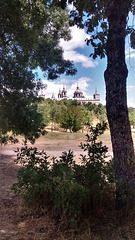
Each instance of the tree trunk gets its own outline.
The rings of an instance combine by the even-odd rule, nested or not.
[[[127,100],[126,85],[126,81],[128,73],[125,61],[125,32],[128,14],[130,5],[129,0],[110,0],[106,7],[106,14],[108,19],[109,25],[109,29],[107,47],[107,68],[104,75],[105,76],[106,90],[106,102],[107,114],[111,133],[111,137],[114,156],[114,164],[116,180],[116,210],[124,209],[132,195],[131,192],[133,185],[135,189],[134,157],[134,151],[130,125],[128,115]]]

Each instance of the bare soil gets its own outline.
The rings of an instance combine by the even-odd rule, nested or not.
[[[75,239],[71,230],[68,234],[61,232],[60,227],[56,224],[55,220],[46,215],[46,216],[39,217],[32,214],[25,209],[21,203],[21,199],[12,192],[11,188],[12,184],[17,181],[17,174],[19,166],[14,163],[14,159],[16,158],[16,154],[14,151],[17,147],[21,147],[21,144],[13,145],[10,144],[5,146],[0,146],[0,183],[1,181],[0,190],[0,240],[68,240],[76,240],[95,240],[102,239],[106,240],[121,239],[135,239],[135,224],[131,223],[131,227],[127,227],[126,233],[123,235],[127,237],[125,238],[120,234],[123,230],[123,228],[112,233],[112,235],[108,234],[109,228],[105,227],[102,233],[105,233],[105,228],[107,233],[103,236],[95,235],[89,230]],[[40,149],[45,149],[50,156],[60,156],[61,152],[69,149],[73,150],[77,160],[82,152],[80,148],[78,147],[84,139],[78,138],[80,139],[56,139],[58,140],[52,139],[39,139],[35,145],[37,147]],[[112,151],[111,144],[108,140],[104,142],[108,145],[110,153]],[[69,237],[64,237],[67,235]]]

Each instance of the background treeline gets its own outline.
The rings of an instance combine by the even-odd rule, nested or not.
[[[71,132],[76,132],[80,130],[80,129],[84,129],[88,126],[95,123],[103,121],[107,121],[106,111],[106,107],[101,104],[97,105],[90,103],[90,102],[86,104],[80,104],[78,101],[74,100],[69,100],[65,99],[60,101],[52,101],[54,100],[47,98],[49,99],[43,99],[39,102],[38,106],[38,110],[41,115],[42,115],[43,119],[43,124],[46,126],[50,124],[52,129],[58,130],[62,128]],[[130,122],[133,127],[135,126],[135,109],[133,108],[129,108],[129,114]]]

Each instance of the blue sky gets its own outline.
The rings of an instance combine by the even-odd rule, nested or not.
[[[96,60],[91,59],[89,56],[93,49],[89,46],[86,46],[85,40],[88,36],[84,29],[79,29],[75,26],[71,28],[71,32],[72,38],[69,42],[62,40],[60,42],[60,46],[62,46],[64,50],[64,58],[66,59],[73,60],[76,67],[78,71],[76,75],[67,77],[63,75],[58,79],[54,81],[49,81],[44,78],[42,73],[39,69],[39,77],[43,82],[47,84],[47,88],[45,91],[45,97],[47,98],[52,96],[52,92],[57,98],[58,91],[65,86],[67,91],[67,94],[69,98],[73,97],[73,93],[75,90],[78,82],[78,84],[85,97],[90,97],[94,94],[96,87],[101,99],[101,103],[105,105],[105,95],[106,97],[105,89],[104,76],[104,72],[106,68],[106,59],[101,59],[97,58]],[[126,60],[129,73],[127,81],[127,88],[128,106],[135,107],[135,50],[130,49],[129,40],[127,37],[126,44]]]

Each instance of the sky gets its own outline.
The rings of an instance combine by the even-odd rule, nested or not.
[[[71,29],[71,33],[72,39],[69,41],[60,40],[60,45],[64,50],[64,58],[68,60],[73,60],[74,64],[77,69],[77,74],[74,76],[68,76],[62,75],[59,79],[55,80],[49,80],[49,81],[45,79],[42,72],[38,69],[39,78],[43,81],[43,83],[47,84],[47,88],[45,90],[45,98],[51,97],[53,93],[57,99],[58,92],[63,89],[63,85],[66,88],[68,97],[71,98],[73,97],[73,94],[76,89],[78,83],[80,89],[83,93],[86,98],[91,98],[95,92],[96,88],[100,96],[100,100],[103,105],[107,104],[106,103],[106,94],[104,78],[104,72],[106,68],[107,64],[106,58],[102,59],[98,58],[95,61],[88,56],[92,53],[92,47],[86,45],[85,39],[89,37],[89,36],[84,29],[80,29],[74,26],[69,29]],[[126,48],[125,52],[126,56],[126,61],[129,73],[128,72],[127,85],[127,98],[129,107],[135,107],[135,50],[131,49],[128,37],[126,40]]]

